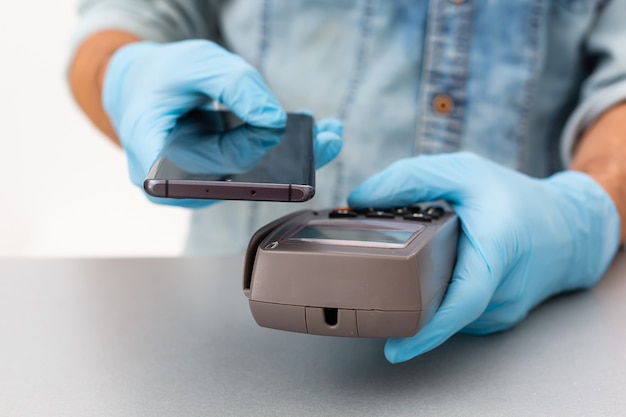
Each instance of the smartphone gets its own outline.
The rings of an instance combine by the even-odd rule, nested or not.
[[[313,198],[315,191],[315,169],[313,143],[314,122],[311,116],[304,114],[288,113],[286,126],[282,129],[260,128],[245,124],[232,111],[194,110],[179,119],[167,138],[165,147],[145,178],[144,189],[150,195],[156,197],[184,199],[250,200],[259,201],[303,202]]]

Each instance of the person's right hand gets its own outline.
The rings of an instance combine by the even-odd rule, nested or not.
[[[270,128],[284,128],[286,121],[286,114],[257,71],[242,58],[207,40],[189,40],[165,44],[144,41],[126,45],[117,50],[109,62],[104,79],[102,95],[103,106],[127,154],[129,171],[132,182],[141,188],[146,174],[166,144],[166,138],[179,117],[214,100],[224,104],[240,118],[252,126]],[[337,121],[322,121],[316,125],[316,157],[320,149],[326,161],[331,160],[341,149],[341,124]],[[177,200],[176,205],[186,205],[186,200]],[[198,203],[190,201],[188,205],[196,207]]]
[[[192,175],[210,177],[229,176],[246,172],[251,169],[279,142],[285,130],[279,129],[258,128],[248,125],[242,125],[230,130],[217,132],[211,128],[207,128],[211,120],[191,118],[182,118],[174,129],[176,138],[165,147],[161,155],[165,157],[181,170]]]

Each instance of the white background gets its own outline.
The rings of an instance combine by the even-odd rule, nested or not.
[[[76,0],[45,0],[5,1],[0,4],[0,257],[31,256],[55,257],[94,256],[153,256],[172,255],[181,253],[187,229],[188,212],[183,209],[159,206],[148,202],[128,178],[123,152],[92,127],[74,103],[66,84],[65,74],[72,31],[78,18]]]

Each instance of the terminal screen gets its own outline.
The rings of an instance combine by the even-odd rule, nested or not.
[[[384,243],[406,245],[416,231],[412,231],[393,229],[347,228],[317,225],[308,225],[303,228],[293,235],[291,239],[309,240],[324,240],[358,242],[367,242]]]

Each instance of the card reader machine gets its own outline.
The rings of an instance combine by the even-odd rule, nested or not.
[[[260,326],[310,334],[356,337],[404,337],[413,335],[430,320],[443,298],[455,264],[458,233],[458,218],[452,211],[443,205],[417,204],[411,206],[385,210],[354,210],[349,208],[315,211],[307,210],[299,211],[276,220],[257,231],[249,242],[245,261],[243,291],[248,298],[253,317]]]

